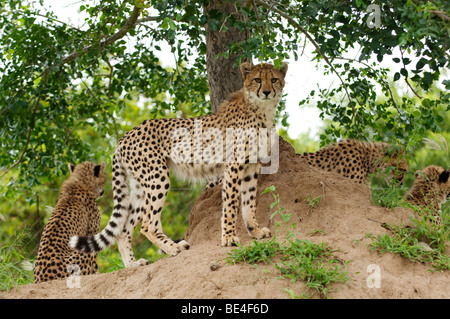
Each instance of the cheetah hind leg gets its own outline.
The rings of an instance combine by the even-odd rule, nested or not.
[[[133,252],[131,243],[132,235],[124,235],[126,236],[120,235],[117,240],[118,244],[118,248],[125,266],[127,268],[132,268],[142,266],[150,264],[147,260],[143,259],[142,258],[137,261],[136,260]]]
[[[131,242],[133,234],[134,229],[139,222],[141,221],[144,208],[145,193],[139,182],[132,178],[130,178],[131,198],[130,202],[132,206],[131,210],[128,216],[127,221],[121,233],[117,238],[118,248],[125,266],[127,268],[132,268],[147,265],[149,264],[147,260],[143,259],[136,260],[132,248]]]
[[[170,187],[170,181],[168,172],[161,169],[159,171],[158,178],[153,178],[149,188],[145,189],[145,193],[147,194],[145,211],[143,213],[143,219],[141,229],[141,233],[146,236],[149,240],[167,254],[170,255],[175,256],[183,250],[189,249],[189,245],[184,239],[176,243],[165,234],[163,233],[161,221],[160,221],[162,209],[166,198],[167,193]],[[155,172],[157,172],[158,168],[155,168]]]

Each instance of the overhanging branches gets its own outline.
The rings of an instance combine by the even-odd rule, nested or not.
[[[343,87],[349,101],[349,105],[351,106],[353,112],[352,117],[352,123],[356,114],[356,110],[353,104],[346,84],[329,59],[322,51],[317,43],[312,37],[307,30],[300,25],[300,24],[287,14],[277,8],[273,5],[261,0],[254,0],[254,2],[279,15],[284,18],[293,26],[306,36],[306,37],[313,45],[317,51],[324,60],[329,66],[333,72],[337,75]]]
[[[98,47],[102,49],[122,38],[129,32],[138,21],[141,10],[139,6],[134,6],[130,16],[120,30],[104,40],[95,45],[86,46],[80,50],[74,51],[59,61],[46,67],[40,75],[41,80],[39,84],[40,91],[42,91],[46,88],[49,74],[50,74],[51,70],[57,67],[60,68],[65,65],[70,63],[82,56],[86,54],[91,50]],[[37,95],[32,104],[32,114],[30,126],[27,131],[27,140],[17,160],[7,168],[3,170],[2,174],[0,175],[0,179],[2,178],[22,161],[29,148],[31,138],[31,134],[34,128],[34,118],[41,99],[40,95]]]

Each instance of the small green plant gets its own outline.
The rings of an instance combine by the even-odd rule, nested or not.
[[[439,135],[440,139],[440,143],[427,138],[423,138],[424,144],[427,146],[425,147],[435,150],[440,151],[442,150],[446,152],[447,158],[449,157],[449,148],[446,139],[441,135]]]
[[[448,228],[428,223],[429,219],[432,214],[430,210],[425,209],[421,209],[416,213],[421,218],[410,218],[415,226],[409,227],[405,227],[402,225],[385,225],[386,228],[390,230],[392,234],[379,235],[375,238],[370,234],[365,235],[372,239],[372,249],[382,252],[385,251],[400,255],[414,262],[430,263],[435,270],[450,270],[450,258],[446,253],[446,246],[449,239],[450,232]]]
[[[263,241],[259,241],[255,239],[251,245],[246,246],[242,246],[238,244],[238,249],[233,250],[233,254],[229,258],[225,259],[230,263],[237,263],[241,262],[251,264],[255,264],[261,262],[268,264],[271,263],[272,258],[278,254],[280,250],[280,245],[277,241],[275,236],[269,240]]]
[[[124,268],[124,265],[122,260],[120,254],[115,251],[110,247],[109,247],[99,252],[97,260],[98,265],[99,269],[99,272],[103,273],[105,272],[106,273],[116,271]]]
[[[296,295],[292,290],[288,289],[284,289],[285,292],[289,295],[291,299],[310,299],[312,296],[312,294],[308,294],[304,292],[299,295]]]
[[[289,220],[290,220],[292,216],[291,215],[284,212],[285,210],[284,208],[280,206],[280,201],[279,196],[280,195],[275,193],[275,186],[271,186],[267,187],[262,193],[261,191],[261,195],[263,194],[270,193],[272,196],[274,200],[271,204],[270,209],[276,208],[274,212],[270,215],[270,220],[274,220],[275,216],[280,215],[286,228],[288,227],[287,224]],[[296,224],[295,223],[290,226],[291,230],[287,232],[287,239],[294,237],[294,233],[293,230]],[[275,229],[276,227],[276,232],[274,238],[276,238],[278,234],[281,224],[280,222],[276,222]]]
[[[306,199],[308,206],[312,207],[310,208],[315,208],[320,202],[322,198],[322,195],[315,197],[310,194],[311,195],[308,195]]]
[[[307,233],[312,236],[322,234],[322,235],[326,235],[326,232],[320,229],[315,229],[309,232]]]
[[[312,196],[312,194],[309,194],[306,198],[307,205],[311,208],[310,209],[308,212],[309,213],[318,205],[323,197],[320,195],[316,197]]]
[[[0,291],[4,290],[8,291],[13,287],[25,284],[29,284],[33,282],[33,261],[26,258],[22,252],[23,240],[25,231],[18,234],[14,241],[9,244],[0,247]]]
[[[407,191],[402,187],[401,187],[396,183],[390,183],[388,184],[384,181],[372,182],[376,179],[373,176],[371,179],[371,184],[377,184],[378,186],[371,187],[372,195],[371,201],[374,205],[388,208],[392,210],[395,207],[404,206],[404,193]]]
[[[305,281],[307,287],[316,291],[322,297],[326,297],[331,290],[330,285],[337,282],[345,282],[348,280],[347,273],[343,270],[343,266],[339,260],[334,257],[332,249],[323,242],[320,244],[316,244],[309,241],[296,239],[284,247],[284,253],[281,262],[275,266],[281,271],[282,275],[294,281],[300,280]]]
[[[276,233],[271,239],[263,241],[254,240],[249,246],[240,246],[232,251],[226,259],[229,264],[237,263],[241,262],[251,264],[263,263],[268,264],[276,260],[275,264],[275,268],[280,271],[282,277],[290,279],[294,281],[299,280],[305,281],[308,288],[316,292],[322,297],[327,297],[331,290],[330,285],[337,282],[344,282],[348,279],[347,274],[343,269],[343,265],[334,257],[332,249],[323,242],[319,244],[312,243],[311,241],[295,239],[293,231],[295,224],[291,226],[284,241],[280,243],[278,233],[281,223],[276,224],[277,229]],[[271,205],[271,209],[276,208],[276,210],[271,216],[273,219],[276,215],[281,214],[285,227],[290,219],[290,215],[286,214],[280,204],[279,195],[275,194],[275,187],[272,186],[265,189],[261,194],[268,193],[272,194],[274,201]],[[292,298],[306,298],[312,296],[305,293],[297,296],[291,291],[285,290]]]

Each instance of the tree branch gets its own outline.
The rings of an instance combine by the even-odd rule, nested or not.
[[[116,33],[104,40],[104,41],[100,42],[99,47],[103,48],[113,43],[126,35],[136,23],[140,13],[141,9],[135,6],[129,18],[122,28]],[[64,65],[71,62],[90,51],[94,46],[84,47],[81,51],[75,51],[70,54],[63,59],[60,65]]]
[[[161,18],[158,16],[150,16],[146,17],[142,19],[138,19],[136,22],[136,24],[141,24],[147,22],[151,22],[156,21]]]
[[[415,91],[411,85],[408,80],[408,76],[404,76],[405,80],[405,82],[412,91],[419,99],[423,99],[423,97],[419,96],[416,91]],[[399,49],[401,54],[401,58],[404,70],[405,68],[406,70],[406,66],[405,64],[403,55],[403,51],[400,46],[400,48]]]
[[[136,23],[138,19],[141,9],[135,6],[129,18],[121,29],[117,32],[103,41],[99,43],[99,47],[103,48],[113,43],[126,35]],[[31,138],[31,134],[34,128],[34,117],[40,102],[40,95],[38,95],[35,101],[33,106],[31,122],[30,127],[27,133],[27,139],[26,144],[21,153],[18,159],[8,168],[3,170],[2,174],[0,175],[0,179],[2,178],[22,161],[25,155],[28,150]],[[57,65],[62,66],[71,62],[90,51],[95,47],[91,45],[83,48],[81,50],[73,52],[67,56]],[[41,78],[40,86],[42,89],[46,87],[47,83],[48,76],[51,70],[55,65],[50,65],[44,70],[40,76]]]
[[[287,14],[266,2],[261,0],[255,0],[255,3],[260,5],[264,7],[273,12],[278,14],[287,20],[296,28],[305,35],[308,40],[313,44],[317,51],[324,60],[329,66],[333,72],[337,75],[344,89],[348,99],[353,112],[353,119],[356,114],[356,110],[352,103],[352,100],[348,91],[347,85],[340,75],[334,67],[328,58],[321,50],[319,46],[306,29],[305,29],[290,16]]]
[[[37,12],[32,12],[32,14],[46,19],[50,21],[56,22],[63,25],[68,27],[79,32],[83,32],[78,28],[65,22],[59,20],[55,18],[44,15]],[[14,13],[16,12],[23,13],[21,14],[26,14],[25,11],[21,10],[16,10]],[[6,12],[6,14],[14,14],[12,13],[14,12]]]
[[[333,59],[345,60],[351,62],[356,62],[361,64],[374,71],[375,72],[376,70],[368,64],[364,62],[349,58],[343,57],[336,57]],[[398,110],[398,107],[396,103],[394,98],[393,93],[390,86],[388,82],[382,79],[380,79],[383,83],[388,91],[395,108]]]
[[[447,16],[445,11],[432,10],[429,12],[433,13],[442,19],[448,21],[450,21],[450,17]]]

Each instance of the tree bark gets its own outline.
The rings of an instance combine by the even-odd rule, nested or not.
[[[229,94],[242,88],[243,83],[239,67],[233,67],[234,61],[238,55],[234,54],[230,55],[228,59],[222,57],[216,58],[217,55],[226,51],[228,45],[237,42],[246,41],[249,37],[249,30],[243,32],[238,29],[230,27],[225,23],[228,28],[225,32],[219,30],[215,31],[211,29],[208,23],[205,26],[207,35],[206,42],[207,49],[206,58],[208,80],[210,89],[210,96],[212,112],[216,111],[221,102],[225,100]],[[240,0],[229,1],[225,0],[210,0],[208,5],[205,8],[205,12],[209,13],[213,9],[223,13],[221,24],[228,16],[232,15],[237,19],[243,19],[242,15],[236,10],[235,2]]]

